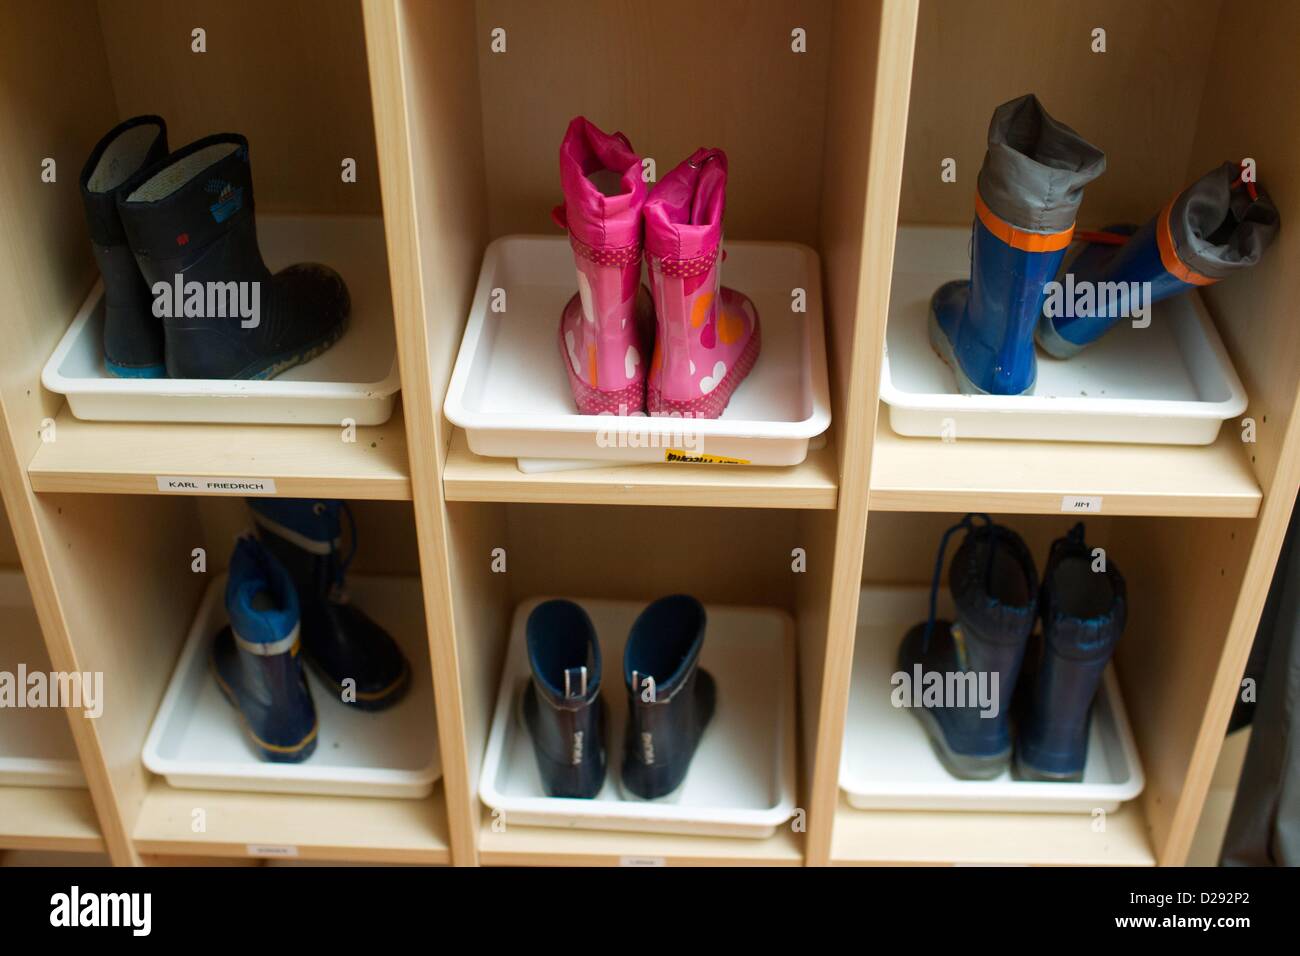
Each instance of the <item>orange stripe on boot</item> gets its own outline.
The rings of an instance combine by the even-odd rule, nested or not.
[[[988,231],[1005,244],[1022,251],[1037,253],[1058,251],[1067,247],[1071,242],[1074,226],[1060,232],[1044,234],[1025,231],[1009,224],[992,212],[977,192],[975,198],[977,216]]]
[[[1162,264],[1167,272],[1187,284],[1201,286],[1213,284],[1218,281],[1194,271],[1184,264],[1177,254],[1171,231],[1171,216],[1173,199],[1161,211],[1156,227],[1157,244]]]

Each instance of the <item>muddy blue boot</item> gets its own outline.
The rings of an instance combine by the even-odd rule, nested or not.
[[[117,201],[129,179],[167,156],[166,122],[156,115],[135,116],[114,127],[96,144],[81,173],[79,183],[93,252],[104,285],[104,320],[103,343],[106,368],[114,376],[130,378],[158,378],[166,375],[162,321],[153,314],[153,297],[129,245],[117,208]]]
[[[1153,303],[1198,287],[1212,284],[1255,266],[1279,231],[1279,212],[1261,186],[1241,181],[1241,168],[1227,161],[1181,191],[1140,229],[1130,225],[1110,226],[1105,232],[1128,239],[1120,244],[1095,242],[1085,247],[1064,270],[1060,301],[1049,295],[1036,332],[1038,343],[1051,355],[1064,359],[1078,353],[1124,318],[1147,317],[1145,310]]]
[[[1103,555],[1094,557],[1084,538],[1084,526],[1080,522],[1064,537],[1053,543],[1043,581],[1041,605],[1043,635],[1037,660],[1029,665],[1030,691],[1028,715],[1019,729],[1016,753],[1016,775],[1024,780],[1081,781],[1087,756],[1090,710],[1104,673],[1125,626],[1127,609],[1125,582],[1117,567]]]
[[[241,537],[230,560],[225,599],[230,624],[217,635],[211,654],[212,670],[222,692],[238,712],[258,754],[266,761],[296,763],[308,759],[316,748],[318,729],[317,717],[300,658],[300,619],[296,590],[285,569],[254,539]]]
[[[621,779],[623,791],[631,797],[647,800],[671,797],[683,783],[700,740],[713,715],[717,694],[712,676],[698,667],[705,634],[706,612],[698,600],[686,595],[674,595],[654,601],[638,616],[630,632],[624,655],[624,677],[629,701]]]
[[[940,543],[931,587],[929,620],[910,629],[899,648],[898,669],[905,679],[895,676],[895,706],[907,706],[924,727],[937,758],[953,776],[964,779],[993,779],[1008,769],[1012,754],[1010,704],[1037,609],[1038,581],[1033,561],[1022,539],[1013,531],[990,521],[986,515],[968,515],[946,531]],[[948,579],[958,618],[953,622],[936,619],[936,601],[949,536],[962,528],[967,532],[952,562]],[[900,686],[912,691],[898,696]]]
[[[351,603],[346,588],[346,573],[356,550],[356,529],[347,505],[340,500],[267,498],[247,499],[262,542],[283,563],[295,584],[302,609],[304,656],[320,678],[334,688],[342,702],[362,710],[382,710],[398,702],[409,687],[411,674],[408,662],[393,638],[364,612]],[[343,556],[342,517],[346,514],[351,526],[351,548]]]
[[[600,696],[601,652],[591,620],[582,608],[569,600],[551,600],[538,605],[530,614],[526,626],[526,641],[531,677],[521,699],[522,719],[530,734],[541,780],[548,796],[589,799],[598,796],[606,776],[605,705]]]
[[[272,275],[262,260],[255,225],[253,186],[247,139],[237,134],[219,134],[196,141],[170,155],[165,161],[132,178],[119,196],[118,208],[131,248],[153,296],[154,315],[160,316],[164,329],[167,373],[174,378],[209,379],[266,379],[313,358],[331,346],[345,332],[351,305],[344,280],[330,268],[317,264],[296,264]]]
[[[1032,392],[1036,381],[1034,331],[1043,310],[1046,283],[1054,279],[1069,244],[1084,187],[1105,170],[1105,155],[1067,126],[1054,120],[1031,93],[997,107],[989,126],[987,151],[976,188],[970,279],[946,283],[932,295],[929,330],[931,344],[952,368],[962,394],[1018,395]]]

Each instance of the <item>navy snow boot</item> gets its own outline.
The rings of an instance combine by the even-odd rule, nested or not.
[[[211,654],[212,671],[222,692],[240,714],[246,730],[260,756],[270,762],[297,763],[308,759],[316,748],[319,725],[299,654],[300,622],[297,594],[286,570],[253,538],[240,538],[231,557],[225,599],[230,624],[217,635]]]
[[[341,701],[363,710],[382,710],[398,702],[409,688],[411,673],[407,660],[391,635],[348,600],[345,575],[356,549],[356,529],[346,504],[338,500],[269,498],[247,499],[262,542],[285,566],[297,588],[303,619],[303,644],[307,660],[321,678],[335,689]],[[342,519],[345,513],[350,521],[352,543],[347,557],[342,556]]]
[[[980,514],[985,524],[975,526],[975,515],[968,515],[945,532],[938,550],[931,590],[929,620],[908,630],[899,649],[898,667],[914,687],[910,709],[923,726],[941,763],[956,778],[978,780],[996,778],[1009,768],[1012,752],[1010,703],[1034,622],[1038,595],[1038,580],[1032,557],[1018,534]],[[967,532],[950,566],[949,584],[956,607],[956,622],[936,620],[936,602],[946,548],[951,535],[962,528]]]
[[[592,799],[599,794],[606,776],[605,705],[600,696],[601,652],[591,620],[580,606],[567,600],[550,600],[536,606],[526,622],[526,641],[531,677],[521,699],[522,719],[531,737],[541,779],[547,796]]]
[[[1043,581],[1041,609],[1043,635],[1037,661],[1028,666],[1026,676],[1032,678],[1028,715],[1019,728],[1016,755],[1016,775],[1023,780],[1081,781],[1086,761],[1091,706],[1108,663],[1125,626],[1127,610],[1125,582],[1117,567],[1104,556],[1094,557],[1084,539],[1084,526],[1080,522],[1064,537],[1053,543]],[[1098,560],[1106,563],[1094,570]]]
[[[174,378],[213,379],[269,379],[324,352],[345,333],[351,301],[344,281],[334,270],[319,264],[295,264],[272,276],[261,258],[255,223],[253,186],[247,139],[237,134],[219,134],[196,141],[169,156],[166,161],[132,178],[118,199],[119,214],[142,274],[154,293],[154,308],[164,324],[167,373]]]
[[[674,595],[654,601],[638,616],[630,632],[624,655],[624,677],[629,700],[621,778],[624,792],[634,798],[650,800],[673,796],[683,783],[700,740],[713,715],[717,701],[713,677],[698,666],[705,634],[706,613],[699,601],[687,595]]]
[[[130,178],[167,156],[166,124],[160,116],[146,115],[130,118],[109,131],[95,146],[81,172],[79,183],[95,260],[104,283],[104,319],[103,342],[105,365],[113,376],[132,378],[158,378],[166,375],[162,321],[153,314],[153,297],[130,248],[116,204]]]

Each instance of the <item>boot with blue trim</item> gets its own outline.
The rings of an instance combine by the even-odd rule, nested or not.
[[[1227,161],[1182,190],[1140,229],[1128,223],[1110,226],[1085,246],[1067,267],[1061,281],[1066,291],[1061,308],[1046,308],[1036,331],[1037,342],[1048,354],[1065,360],[1100,338],[1121,319],[1134,317],[1156,302],[1230,277],[1257,264],[1280,230],[1279,211],[1261,185],[1243,179],[1243,170]],[[1089,298],[1070,294],[1076,288]]]
[[[300,657],[300,615],[296,589],[286,570],[257,540],[245,537],[238,541],[229,566],[225,600],[229,623],[216,637],[211,653],[212,672],[224,696],[237,709],[255,750],[265,761],[296,764],[309,758],[317,746],[318,720]]]
[[[1020,535],[982,515],[968,515],[945,532],[940,544],[932,580],[929,620],[908,630],[898,653],[898,668],[913,689],[911,700],[904,700],[923,727],[939,760],[952,776],[969,780],[995,779],[1009,769],[1012,753],[1010,704],[1036,616],[1039,581],[1032,557]],[[956,621],[936,619],[936,606],[945,553],[951,535],[960,530],[967,532],[949,568],[949,585],[956,609]]]
[[[1028,715],[1019,728],[1016,752],[1016,776],[1024,780],[1081,782],[1086,764],[1091,707],[1106,669],[1124,629],[1127,615],[1126,584],[1118,568],[1104,555],[1094,556],[1085,540],[1083,523],[1078,523],[1065,537],[1054,541],[1044,575],[1041,602],[1042,634],[1036,661],[1027,667],[1026,676],[1032,678]]]
[[[1037,380],[1033,333],[1043,311],[1047,283],[1054,280],[1071,239],[1084,187],[1105,170],[1105,154],[1067,126],[1054,120],[1031,93],[997,107],[988,131],[988,147],[976,188],[970,279],[945,283],[932,296],[929,323],[930,343],[952,369],[963,394],[1021,395],[1031,393]]]
[[[326,266],[313,263],[292,265],[273,275],[263,262],[256,230],[252,176],[247,138],[237,134],[218,134],[193,142],[131,179],[118,194],[118,211],[133,254],[153,295],[153,314],[160,317],[164,329],[166,370],[170,377],[189,379],[269,379],[324,352],[346,332],[350,311],[350,296],[341,275]]]
[[[568,600],[549,600],[538,605],[530,614],[526,624],[526,641],[531,677],[521,699],[522,721],[529,731],[543,787],[550,797],[590,799],[598,796],[606,777],[605,704],[600,697],[601,653],[592,622],[583,608]]]
[[[168,153],[165,121],[157,115],[142,115],[126,120],[108,132],[94,147],[82,170],[79,182],[94,257],[103,281],[104,295],[103,345],[106,369],[114,376],[126,378],[160,378],[166,376],[162,321],[154,315],[151,291],[130,248],[117,208],[117,200],[132,177],[163,159]]]
[[[356,550],[357,530],[346,502],[329,499],[293,499],[265,497],[248,499],[261,542],[284,564],[296,586],[302,610],[304,651],[308,663],[322,680],[334,688],[342,702],[363,710],[378,711],[396,704],[406,693],[411,679],[410,665],[392,636],[349,600],[345,577]],[[349,520],[351,545],[344,556],[342,516]]]
[[[634,799],[671,801],[679,795],[696,750],[716,708],[716,687],[712,676],[698,666],[706,629],[706,611],[697,599],[684,594],[658,599],[645,608],[633,624],[626,646],[623,663],[628,705],[621,779],[623,794]]]

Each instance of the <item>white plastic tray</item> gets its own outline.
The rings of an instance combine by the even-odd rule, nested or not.
[[[1213,443],[1223,421],[1240,415],[1246,408],[1247,396],[1198,293],[1194,292],[1154,304],[1149,328],[1137,329],[1124,319],[1097,342],[1070,360],[1057,360],[1037,349],[1038,379],[1033,396],[959,395],[952,372],[930,345],[926,328],[931,295],[944,281],[969,277],[970,227],[902,227],[898,230],[880,396],[889,407],[890,428],[904,436],[1081,441],[1195,445]]]
[[[907,708],[895,708],[890,701],[891,676],[897,669],[897,649],[907,629],[928,618],[928,588],[864,588],[861,593],[850,696],[839,784],[851,806],[863,809],[1073,812],[1089,813],[1098,808],[1109,813],[1141,793],[1145,780],[1112,666],[1108,669],[1094,705],[1084,777],[1080,783],[1015,781],[1008,772],[991,781],[964,781],[951,776],[939,762],[919,721]],[[952,605],[947,589],[940,591],[937,613],[951,621]]]
[[[143,761],[148,770],[164,775],[172,787],[336,795],[419,798],[427,796],[441,773],[420,585],[417,578],[349,576],[351,600],[390,632],[408,657],[412,670],[411,687],[399,704],[381,712],[367,712],[347,706],[306,667],[306,671],[320,726],[316,751],[302,764],[264,763],[252,750],[237,713],[216,686],[209,660],[212,639],[225,624],[224,594],[226,575],[216,577],[207,590],[144,746]]]
[[[29,708],[0,708],[0,785],[82,788],[85,782],[64,710],[57,707]],[[19,664],[24,664],[27,673],[50,673],[51,667],[25,579],[21,571],[0,571],[0,618],[4,623],[0,633],[0,671],[17,677]],[[79,712],[74,719],[86,719]]]
[[[480,796],[489,807],[504,812],[504,824],[762,838],[769,836],[794,813],[795,773],[795,663],[792,622],[786,613],[769,608],[707,607],[707,629],[700,663],[716,680],[717,709],[704,733],[676,802],[622,800],[618,786],[626,712],[626,693],[622,677],[623,652],[630,627],[645,605],[633,602],[575,599],[589,613],[597,632],[603,658],[602,694],[607,706],[607,778],[599,795],[591,800],[547,797],[543,789],[529,733],[517,720],[517,701],[530,677],[524,633],[527,616],[544,598],[527,600],[516,609],[497,703],[480,780]]]
[[[400,387],[383,226],[380,217],[293,217],[258,215],[259,246],[272,272],[296,262],[318,262],[335,268],[347,283],[352,303],[349,329],[326,353],[267,382],[190,379],[121,379],[108,374],[103,361],[102,283],[98,281],[43,369],[42,382],[47,389],[66,395],[72,415],[86,420],[338,425],[347,417],[359,425],[379,425],[391,417],[395,396]]]
[[[443,409],[448,419],[465,430],[469,448],[476,454],[495,457],[663,461],[674,448],[735,459],[754,465],[793,465],[804,461],[809,439],[827,430],[830,416],[818,257],[809,247],[789,243],[727,242],[721,281],[751,297],[759,313],[763,347],[754,369],[733,395],[725,414],[718,420],[577,415],[557,342],[561,310],[577,288],[571,248],[564,237],[509,236],[494,241],[486,251],[477,289]],[[806,289],[806,313],[791,312],[792,291]],[[505,312],[488,309],[494,288],[506,291]]]

